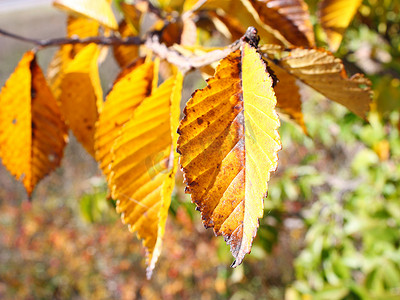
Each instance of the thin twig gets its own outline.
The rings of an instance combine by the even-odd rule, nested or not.
[[[182,19],[185,20],[187,18],[192,17],[190,16],[194,13],[204,5],[207,1],[208,0],[200,0],[196,2],[191,9],[187,11],[182,15]]]
[[[87,44],[92,43],[109,46],[116,45],[144,45],[148,48],[153,51],[154,54],[177,66],[184,73],[190,70],[202,67],[208,65],[225,57],[232,52],[240,48],[243,41],[250,42],[254,40],[254,34],[257,39],[256,29],[250,26],[245,35],[240,39],[222,49],[211,51],[203,55],[197,56],[186,56],[160,42],[158,35],[150,35],[144,40],[139,37],[133,37],[121,38],[116,36],[106,37],[99,36],[80,39],[78,38],[59,38],[42,40],[29,38],[8,32],[4,30],[0,29],[0,34],[9,37],[22,41],[34,44],[40,48],[65,45],[68,44]]]
[[[0,35],[13,38],[22,41],[26,42],[31,43],[39,47],[50,47],[63,45],[68,44],[86,44],[93,43],[101,45],[142,45],[145,41],[138,37],[134,37],[120,38],[115,36],[105,37],[101,36],[91,37],[81,39],[77,38],[62,38],[46,39],[42,40],[24,37],[13,33],[8,32],[4,30],[0,29]]]

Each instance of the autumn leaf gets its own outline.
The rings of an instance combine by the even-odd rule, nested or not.
[[[60,87],[63,76],[66,69],[69,64],[73,58],[73,45],[62,45],[57,51],[50,62],[48,67],[46,76],[53,94],[56,99],[58,100],[62,92]]]
[[[110,5],[108,1],[104,0],[54,0],[53,5],[68,12],[92,19],[98,22],[102,25],[111,29],[116,30],[118,29],[118,25]]]
[[[23,57],[13,73],[7,81],[0,94],[0,156],[4,165],[17,180],[21,181],[30,197],[37,183],[44,177],[59,166],[67,139],[67,131],[55,99],[48,86],[41,69],[37,64],[34,53],[29,50]]]
[[[269,61],[274,63],[296,78],[300,80],[325,96],[329,99],[343,105],[360,117],[365,119],[366,115],[370,108],[371,98],[371,82],[361,74],[356,74],[349,78],[340,59],[335,57],[328,51],[321,49],[309,49],[295,48],[290,50],[270,51],[264,47],[261,47],[262,51],[269,56]],[[286,88],[292,88],[292,86],[287,85]]]
[[[182,10],[185,0],[158,0],[158,2],[162,9],[166,11],[170,12],[173,10],[178,10],[178,11]]]
[[[130,27],[132,32],[136,35],[138,35],[140,30],[140,25],[142,16],[142,12],[133,4],[129,4],[125,2],[121,2],[120,5],[121,10],[124,16],[124,19],[126,22]]]
[[[262,22],[274,29],[279,31],[292,45],[309,47],[315,45],[315,43],[313,27],[310,21],[310,17],[307,5],[304,0],[249,0],[249,1],[258,14]]]
[[[231,4],[232,0],[209,0],[205,1],[197,0],[186,0],[184,4],[184,11],[186,11],[193,10],[196,6],[198,10],[202,9],[203,10],[215,10],[221,8],[219,9],[227,10]],[[198,6],[199,2],[202,5]]]
[[[183,78],[182,74],[178,72],[177,75],[167,80],[156,89],[135,110],[129,121],[125,123],[118,138],[115,142],[112,150],[113,156],[110,179],[112,188],[112,198],[117,199],[117,211],[122,214],[122,221],[129,226],[130,231],[137,232],[138,237],[142,239],[147,252],[147,276],[151,277],[152,271],[160,253],[162,240],[165,228],[165,224],[175,180],[175,174],[177,167],[176,142],[177,137],[175,132],[179,121],[181,91]]]
[[[318,15],[320,23],[323,29],[327,35],[328,44],[331,51],[335,52],[339,47],[341,43],[343,35],[353,18],[362,2],[362,0],[324,0],[319,3]]]
[[[281,147],[280,139],[277,129],[280,123],[275,110],[276,101],[270,77],[266,70],[266,66],[255,49],[245,43],[241,50],[237,50],[221,61],[213,78],[209,79],[207,87],[194,93],[185,108],[185,116],[179,127],[178,151],[181,155],[180,161],[187,186],[186,191],[191,194],[193,200],[201,212],[204,225],[213,228],[216,235],[223,235],[235,259],[233,266],[238,266],[249,252],[259,224],[258,220],[263,214],[263,199],[266,195],[270,173],[277,168],[277,152]]]
[[[97,45],[93,44],[89,44],[77,54],[73,60],[68,65],[63,76],[61,84],[61,94],[59,100],[61,104],[61,110],[67,124],[74,134],[77,139],[92,156],[94,156],[94,138],[95,124],[102,106],[103,98],[98,71],[97,61],[100,51]]]
[[[100,168],[108,179],[110,171],[109,167],[112,160],[111,150],[114,142],[120,134],[121,128],[131,117],[135,109],[150,93],[152,88],[153,70],[153,63],[144,63],[144,59],[139,59],[133,66],[129,68],[129,72],[127,72],[115,82],[112,89],[107,96],[103,109],[96,124],[95,141],[96,160],[100,163]]]
[[[249,0],[246,0],[232,1],[225,11],[226,15],[236,18],[243,27],[243,35],[249,26],[253,26],[257,27],[258,33],[264,43],[271,43],[290,46],[292,44],[282,35],[280,31],[272,27],[265,23],[261,20],[259,15],[252,5]],[[224,23],[227,27],[231,26],[230,18],[226,19],[230,22]],[[237,26],[235,26],[234,30],[237,30]]]
[[[127,66],[128,65],[138,57],[139,47],[135,45],[131,45],[127,46],[123,45],[117,45],[113,46],[113,51],[114,57],[121,68],[123,68]],[[137,35],[133,29],[132,31],[132,26],[128,25],[124,19],[119,25],[119,29],[118,30],[122,38],[123,37],[127,37]]]
[[[67,37],[72,38],[77,37],[82,39],[83,38],[94,37],[98,36],[99,32],[99,24],[97,21],[83,17],[68,16],[67,23]],[[86,46],[82,44],[73,45],[73,50],[72,57],[74,57],[80,50]]]
[[[296,82],[296,78],[277,65],[270,66],[274,72],[276,76],[279,80],[274,88],[277,100],[277,107],[281,109],[285,113],[299,125],[302,129],[305,134],[307,131],[304,121],[302,110],[302,103],[299,88]]]
[[[74,45],[70,45],[62,45],[59,49],[55,54],[52,59],[47,70],[47,76],[46,76],[52,91],[56,99],[58,99],[61,93],[60,84],[65,71],[69,63],[81,49],[82,49],[87,45],[78,44]],[[99,22],[83,17],[68,16],[67,23],[67,37],[72,38],[76,37],[83,38],[97,36],[99,32]]]

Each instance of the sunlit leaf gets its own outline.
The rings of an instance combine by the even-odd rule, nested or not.
[[[339,47],[342,40],[343,34],[349,25],[357,11],[359,7],[363,0],[324,0],[319,3],[318,17],[321,25],[327,35],[328,40],[328,44],[331,51],[335,52]]]
[[[98,114],[101,109],[103,98],[99,77],[97,61],[100,51],[97,45],[93,44],[89,44],[77,54],[73,60],[68,65],[63,76],[61,84],[61,94],[59,99],[61,104],[61,111],[68,125],[77,139],[92,156],[94,156],[94,138],[95,124],[98,118]]]
[[[182,154],[180,161],[187,185],[186,191],[191,194],[193,200],[201,212],[204,225],[213,228],[216,235],[223,235],[235,259],[233,266],[238,266],[249,252],[259,224],[258,220],[263,214],[263,199],[266,194],[270,173],[277,168],[277,152],[281,147],[280,138],[277,131],[279,120],[275,110],[276,101],[270,77],[266,70],[266,66],[255,49],[245,43],[242,50],[237,50],[221,61],[213,78],[209,79],[207,87],[195,92],[185,108],[185,116],[179,127],[178,152]]]
[[[122,126],[129,120],[137,106],[150,94],[153,75],[153,63],[144,63],[144,59],[139,59],[128,72],[118,79],[114,84],[112,89],[107,96],[102,111],[96,124],[95,141],[96,159],[99,163],[102,171],[108,178],[110,171],[109,166],[112,159],[111,150],[115,140],[120,134]]]
[[[14,72],[7,81],[0,94],[0,156],[4,165],[16,179],[21,181],[30,197],[37,183],[46,175],[59,166],[63,154],[63,150],[67,139],[66,128],[60,114],[56,101],[47,84],[43,74],[36,62],[34,53],[30,50],[22,58]]]
[[[222,9],[226,10],[231,4],[232,0],[209,0],[205,1],[199,0],[185,0],[184,7],[184,11],[192,10],[198,3],[202,3],[202,5],[198,7],[198,9],[205,10],[211,10]]]
[[[53,93],[54,97],[58,100],[61,93],[61,89],[60,85],[65,71],[68,65],[73,58],[73,45],[62,45],[59,49],[54,55],[48,67],[46,76],[50,87]]]
[[[65,70],[69,63],[81,49],[86,46],[82,44],[77,44],[75,45],[62,45],[59,49],[55,54],[50,63],[47,70],[47,79],[54,95],[57,100],[61,93],[60,84]],[[67,23],[67,37],[72,38],[76,37],[81,38],[93,37],[98,35],[99,31],[99,25],[96,21],[82,17],[68,16]]]
[[[345,106],[351,111],[362,118],[365,118],[370,108],[371,98],[371,82],[361,74],[356,74],[349,78],[346,73],[343,64],[339,58],[334,57],[331,53],[321,49],[309,49],[295,48],[291,50],[284,50],[276,52],[263,51],[270,54],[270,60],[288,72],[328,98]]]
[[[95,20],[101,24],[111,29],[118,30],[118,25],[110,5],[108,1],[104,0],[54,0],[53,5],[74,14],[80,15]]]
[[[163,10],[170,11],[174,10],[178,10],[178,11],[182,10],[185,0],[158,0],[158,2]]]
[[[98,36],[99,32],[99,24],[97,21],[83,17],[69,16],[67,20],[67,37],[74,38],[78,37],[81,38],[94,37]],[[82,44],[78,44],[73,46],[73,52],[72,57],[74,57],[80,50],[86,46]]]
[[[313,29],[313,27],[310,21],[310,16],[308,11],[308,7],[304,0],[250,0],[250,2],[257,12],[262,22],[263,22],[272,28],[279,31],[292,45],[311,47],[315,44]]]
[[[113,161],[111,165],[111,175],[112,197],[117,200],[117,211],[121,213],[122,221],[127,224],[132,232],[137,232],[138,237],[142,239],[147,252],[147,276],[150,277],[161,250],[161,244],[172,191],[174,186],[177,165],[176,144],[176,127],[179,121],[179,107],[183,77],[179,72],[177,75],[169,79],[162,84],[137,107],[129,121],[123,126],[120,136],[115,142],[113,149]]]

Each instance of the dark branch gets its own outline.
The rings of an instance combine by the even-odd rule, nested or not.
[[[58,38],[41,40],[30,38],[25,37],[5,31],[5,30],[0,29],[0,35],[13,38],[22,41],[26,42],[31,43],[39,47],[47,47],[58,46],[68,44],[88,44],[93,43],[101,45],[140,45],[146,42],[138,37],[134,37],[120,38],[115,36],[107,37],[100,36],[84,38],[85,39],[73,38]]]
[[[116,45],[144,45],[151,50],[158,56],[177,66],[182,72],[186,72],[192,69],[196,69],[208,65],[225,57],[232,52],[240,48],[241,44],[244,42],[251,42],[256,43],[254,39],[257,39],[255,28],[251,28],[252,35],[250,37],[248,32],[240,39],[220,50],[215,50],[199,56],[186,56],[171,47],[167,47],[164,43],[160,42],[158,35],[150,35],[144,40],[139,37],[133,37],[121,38],[116,36],[106,37],[99,36],[95,37],[90,37],[82,39],[76,38],[60,38],[40,40],[25,37],[8,32],[0,29],[0,34],[9,37],[22,41],[34,44],[40,48],[65,45],[68,44],[84,44],[95,43],[95,44],[111,46]]]

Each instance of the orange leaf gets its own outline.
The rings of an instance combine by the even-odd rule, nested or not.
[[[319,3],[318,17],[322,27],[327,34],[328,42],[329,47],[331,51],[336,52],[339,47],[341,43],[343,35],[357,11],[363,0],[324,0]]]
[[[132,67],[128,73],[118,79],[109,93],[106,98],[103,109],[96,124],[95,141],[96,159],[100,164],[100,168],[108,179],[110,171],[109,167],[112,160],[111,150],[114,142],[120,134],[122,126],[129,120],[137,106],[150,94],[153,75],[153,62],[143,64],[144,60],[140,59],[137,64]]]
[[[213,228],[216,235],[223,235],[230,247],[235,260],[233,266],[239,265],[250,249],[258,227],[258,220],[263,214],[263,200],[267,191],[267,184],[271,172],[275,170],[277,165],[277,152],[281,147],[280,139],[277,131],[279,120],[275,110],[276,101],[270,76],[266,71],[266,66],[255,49],[245,43],[241,50],[237,50],[221,61],[216,70],[214,77],[208,80],[208,85],[204,89],[196,91],[186,105],[184,118],[179,127],[178,151],[181,155],[180,161],[187,185],[186,191],[191,194],[193,200],[201,212],[204,225]]]
[[[61,111],[68,125],[78,140],[91,155],[94,156],[94,138],[95,122],[97,121],[99,112],[101,109],[103,99],[98,70],[97,61],[100,51],[97,45],[93,44],[89,44],[79,52],[69,64],[65,71],[61,84],[61,88],[62,92],[59,99],[61,103]]]
[[[111,173],[112,197],[117,200],[117,211],[122,214],[122,221],[127,224],[132,232],[137,232],[138,237],[142,239],[147,251],[147,276],[150,277],[161,250],[161,243],[165,228],[165,224],[175,180],[175,174],[177,167],[176,144],[176,135],[175,131],[179,121],[179,106],[183,77],[179,72],[177,75],[167,80],[156,89],[137,107],[129,121],[124,124],[119,137],[115,142],[112,150],[113,156],[113,161],[111,165]]]
[[[53,5],[59,8],[67,11],[71,13],[83,16],[87,18],[90,18],[111,29],[118,30],[118,25],[117,23],[109,2],[105,0],[54,0]]]
[[[274,29],[278,30],[288,41],[294,45],[309,47],[315,45],[313,27],[310,21],[310,17],[307,4],[302,0],[250,0],[251,4],[255,9],[257,11],[262,22]]]
[[[279,80],[274,88],[276,94],[277,102],[277,107],[281,109],[285,113],[289,115],[302,129],[305,134],[307,131],[304,121],[302,110],[302,104],[300,95],[299,88],[296,82],[296,78],[277,65],[273,65],[272,69]]]
[[[22,181],[29,197],[37,184],[43,177],[59,166],[67,138],[65,125],[62,120],[56,101],[49,88],[42,72],[36,62],[34,53],[30,50],[22,58],[14,72],[7,81],[0,94],[0,156],[4,165],[18,180]]]

